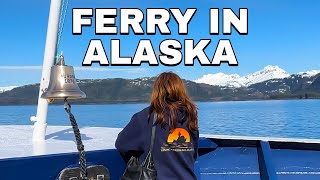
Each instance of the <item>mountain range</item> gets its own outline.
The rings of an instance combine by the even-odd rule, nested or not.
[[[227,75],[222,73],[212,74],[208,74],[194,81],[184,80],[186,86],[191,97],[196,101],[210,101],[233,100],[247,100],[270,99],[291,99],[314,98],[320,98],[320,71],[314,70],[290,75],[284,70],[276,66],[266,66],[264,69],[245,76],[234,74]],[[87,94],[87,98],[83,99],[75,100],[74,103],[86,104],[91,103],[95,104],[102,103],[119,103],[142,102],[148,102],[155,79],[155,77],[144,77],[146,78],[128,79],[117,78],[107,79],[90,79],[78,80],[79,87]],[[0,105],[11,105],[36,104],[39,90],[39,84],[24,85],[26,86],[0,88]]]
[[[254,84],[255,84],[269,80],[276,79],[284,79],[290,77],[290,74],[289,74],[284,70],[277,66],[272,66],[270,65],[265,67],[265,68],[261,70],[245,76],[241,76],[237,74],[230,74],[230,75],[222,73],[212,74],[208,74],[196,80],[195,81],[195,82],[208,84],[216,86],[223,86],[239,88],[240,87],[248,87]],[[320,70],[312,70],[314,71],[301,72],[296,75],[300,75],[303,77],[311,77],[316,75],[320,73]]]

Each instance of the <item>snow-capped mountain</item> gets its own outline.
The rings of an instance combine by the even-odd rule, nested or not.
[[[300,72],[297,74],[300,75],[302,77],[311,77],[316,75],[320,73],[320,70],[310,70],[312,71]]]
[[[222,86],[239,87],[243,86],[239,80],[241,77],[237,74],[230,74],[230,75],[222,73],[217,73],[215,74],[209,74],[205,75],[199,79],[195,80],[196,83],[202,83],[211,85]]]
[[[18,87],[16,86],[8,86],[6,87],[0,87],[0,93],[7,91],[13,90],[11,89]]]
[[[272,79],[282,79],[290,76],[286,71],[277,66],[273,66],[269,65],[270,66],[267,66],[263,69],[254,73],[245,76],[241,76],[237,74],[233,74],[229,75],[223,73],[211,74],[204,75],[204,76],[196,80],[194,81],[198,83],[203,83],[211,85],[222,86],[232,87],[236,88],[243,87],[247,87],[253,84],[254,84]]]

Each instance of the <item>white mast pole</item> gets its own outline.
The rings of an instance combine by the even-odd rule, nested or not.
[[[38,100],[37,113],[35,117],[34,116],[30,117],[31,121],[35,121],[33,133],[33,141],[44,141],[45,139],[47,123],[46,122],[47,118],[48,106],[48,100],[40,98],[41,95],[45,90],[48,87],[50,78],[51,68],[54,64],[55,60],[57,44],[58,35],[59,23],[61,8],[61,4],[62,0],[51,0],[49,17],[45,48],[44,55],[42,71],[42,76],[40,84],[39,95]]]

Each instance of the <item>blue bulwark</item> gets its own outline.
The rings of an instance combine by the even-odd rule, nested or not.
[[[7,180],[29,179],[36,180],[55,180],[63,169],[70,166],[77,166],[79,157],[77,153],[67,153],[63,154],[59,154],[39,156],[28,157],[20,158],[0,159],[0,171],[1,177],[0,179]],[[113,149],[114,150],[108,150],[88,151],[86,155],[88,164],[91,165],[102,165],[106,167],[110,173],[111,180],[115,179],[119,179],[124,171],[125,165],[122,159],[117,150]]]
[[[258,154],[259,168],[260,172],[260,176],[261,180],[277,180],[277,177],[274,165],[273,166],[271,151],[270,147],[269,142],[265,141],[259,141],[260,146],[257,147]]]
[[[208,138],[200,137],[199,140],[199,148],[210,148],[214,149],[218,147],[218,145],[216,143],[209,139]]]
[[[277,178],[285,180],[298,180],[305,179],[320,180],[320,174],[319,169],[320,165],[319,156],[320,158],[319,144],[305,143],[280,142],[252,140],[218,139],[200,138],[199,143],[199,158],[195,165],[196,174],[199,180],[225,179],[232,180],[237,180],[241,179],[248,180],[276,180]],[[77,153],[68,153],[64,154],[56,154],[40,156],[4,159],[0,159],[0,169],[1,179],[8,180],[24,179],[41,180],[55,180],[62,170],[70,165],[77,166],[79,157]],[[110,149],[106,150],[90,151],[86,154],[88,165],[102,165],[107,168],[110,173],[111,180],[115,180],[119,179],[124,171],[125,164],[120,155],[116,149]]]

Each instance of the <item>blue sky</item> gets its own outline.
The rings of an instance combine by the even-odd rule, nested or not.
[[[206,50],[207,56],[211,59],[219,39],[230,39],[239,63],[238,67],[231,67],[224,63],[220,66],[214,67],[203,67],[196,63],[192,68],[181,65],[173,67],[168,67],[161,65],[157,67],[149,67],[146,63],[140,67],[132,67],[128,66],[120,67],[111,66],[107,67],[100,67],[96,64],[92,65],[97,69],[84,70],[76,67],[76,78],[110,78],[114,77],[131,78],[150,76],[154,76],[164,71],[174,71],[184,78],[192,80],[199,78],[206,74],[221,72],[245,75],[261,69],[268,65],[277,65],[291,73],[316,69],[320,69],[319,53],[320,47],[320,37],[319,33],[320,25],[318,9],[320,5],[319,1],[308,0],[304,1],[291,0],[253,1],[215,0],[183,1],[179,0],[175,1],[164,0],[158,1],[141,0],[135,1],[119,1],[113,0],[109,1],[95,0],[70,0],[60,46],[58,51],[63,51],[68,65],[80,67],[90,39],[102,39],[108,56],[110,52],[110,39],[120,39],[122,56],[133,56],[135,50],[140,39],[151,39],[154,49],[158,52],[159,44],[162,40],[170,38],[178,39],[183,44],[183,39],[212,39],[211,43]],[[0,46],[0,86],[19,85],[39,82],[41,75],[41,67],[43,58],[50,1],[38,0],[11,0],[1,2],[1,9],[0,14],[2,18],[0,32],[1,41]],[[133,34],[127,35],[103,35],[95,36],[94,31],[94,26],[83,28],[83,35],[72,35],[71,25],[71,9],[80,7],[87,8],[141,8],[144,12],[146,8],[180,8],[183,13],[186,8],[197,8],[197,12],[190,23],[188,35],[178,35],[176,22],[172,19],[169,24],[172,35],[163,35],[157,34],[153,36],[147,35],[138,36]],[[240,35],[234,31],[232,35],[209,35],[209,8],[220,8],[220,16],[223,8],[232,8],[237,14],[239,8],[248,8],[249,16],[249,33],[245,36]]]

